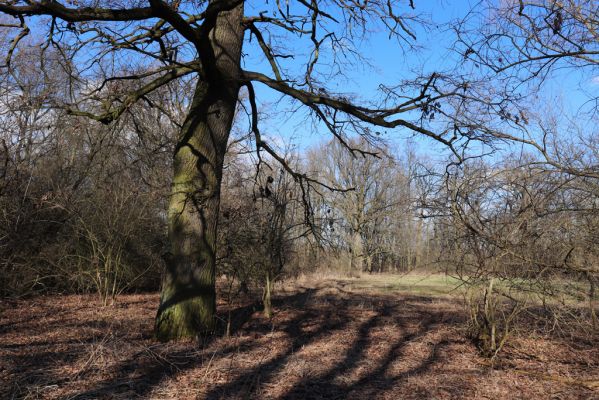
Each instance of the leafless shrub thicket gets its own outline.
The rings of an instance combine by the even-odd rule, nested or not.
[[[226,275],[231,284],[239,285],[234,289],[247,292],[250,286],[262,287],[264,310],[268,317],[271,313],[271,299],[274,283],[290,270],[284,268],[289,265],[296,249],[310,231],[305,222],[303,205],[300,189],[296,182],[284,169],[260,159],[258,168],[248,154],[240,155],[236,148],[229,151],[225,169],[221,208],[217,267],[220,273]],[[289,155],[288,164],[298,163]],[[229,290],[234,290],[232,285]]]
[[[441,253],[457,274],[463,278],[471,306],[473,333],[479,340],[484,351],[491,355],[497,354],[522,317],[528,315],[542,316],[549,329],[568,330],[591,326],[597,330],[597,299],[596,286],[599,275],[597,248],[599,161],[597,147],[596,95],[584,88],[598,70],[598,11],[594,1],[574,1],[534,0],[530,1],[483,2],[463,19],[452,25],[458,38],[456,47],[463,57],[462,65],[475,71],[464,90],[464,98],[459,101],[462,126],[467,130],[484,132],[486,137],[478,153],[487,156],[477,161],[464,157],[447,169],[444,177],[439,177],[435,205],[429,212],[436,217],[446,250]],[[565,79],[564,71],[583,88],[568,101],[576,104],[561,105],[553,98],[549,99],[544,92],[548,82]],[[515,153],[506,155],[502,148]]]
[[[597,244],[599,221],[597,210],[597,182],[584,176],[574,176],[554,168],[549,168],[528,155],[508,157],[495,163],[480,160],[469,162],[455,168],[441,179],[434,196],[429,197],[427,213],[434,220],[436,239],[440,245],[439,258],[448,270],[463,280],[471,315],[472,332],[487,354],[495,356],[518,325],[518,319],[527,314],[544,317],[548,328],[561,330],[574,321],[580,322],[582,326],[597,328],[596,284],[599,277]]]
[[[169,183],[163,169],[170,164],[171,145],[168,132],[173,130],[170,124],[150,109],[131,110],[130,117],[110,127],[100,125],[89,120],[70,116],[52,107],[59,88],[66,86],[59,73],[51,76],[41,71],[39,54],[32,51],[14,59],[11,70],[3,76],[0,92],[1,153],[0,184],[1,221],[0,225],[0,270],[2,295],[18,295],[49,291],[97,291],[105,303],[123,290],[138,288],[156,288],[165,238],[164,227],[165,186]]]

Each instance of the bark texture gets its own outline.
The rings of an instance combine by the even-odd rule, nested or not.
[[[212,21],[207,22],[213,24],[200,46],[204,74],[199,79],[188,116],[182,128],[174,156],[174,176],[168,212],[170,251],[163,283],[155,330],[157,338],[164,341],[210,334],[215,328],[216,295],[215,290],[215,262],[217,229],[223,161],[232,124],[239,90],[240,58],[243,35],[241,23],[243,12],[243,3],[230,11],[221,13]]]

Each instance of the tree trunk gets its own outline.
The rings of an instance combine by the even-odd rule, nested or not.
[[[266,272],[265,286],[264,289],[263,299],[264,313],[265,317],[270,318],[272,317],[272,300],[271,302],[272,286],[273,284],[270,270]]]
[[[232,124],[239,90],[240,57],[243,34],[242,21],[243,3],[235,9],[219,14],[206,40],[202,57],[202,66],[205,73],[199,78],[189,112],[180,134],[174,156],[174,174],[168,212],[170,251],[162,284],[160,304],[156,319],[155,332],[157,338],[163,341],[209,334],[214,331],[216,304],[215,282],[216,240],[223,161]]]
[[[350,272],[350,276],[355,277],[360,277],[363,270],[363,244],[361,235],[359,231],[355,231],[352,235],[351,253]]]
[[[367,270],[369,274],[372,274],[374,272],[373,269],[373,258],[371,254],[366,254],[364,258],[366,266],[366,270]]]

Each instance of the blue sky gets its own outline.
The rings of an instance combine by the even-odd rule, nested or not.
[[[357,50],[370,62],[371,66],[367,66],[357,63],[344,69],[346,76],[327,81],[327,86],[331,90],[355,95],[365,101],[378,99],[380,95],[378,88],[380,84],[394,85],[419,73],[427,74],[452,67],[459,57],[448,50],[454,39],[445,24],[456,18],[463,17],[470,8],[469,1],[439,1],[425,0],[415,2],[416,8],[413,12],[421,15],[424,20],[430,21],[430,26],[424,29],[418,24],[412,24],[417,40],[409,42],[419,48],[412,51],[407,43],[391,38],[381,25],[375,27],[378,31],[371,34],[365,41],[358,43]],[[267,111],[276,116],[263,120],[263,129],[266,135],[283,137],[285,141],[290,141],[297,144],[303,149],[331,137],[324,129],[314,133],[306,127],[305,112],[299,112],[293,115],[281,112],[290,105],[285,101],[278,103],[280,96],[257,83],[257,94],[264,104]],[[416,146],[424,152],[430,146],[437,154],[441,148],[429,140],[422,141],[416,138]],[[248,57],[246,68],[270,71],[263,62],[256,62],[256,57]],[[405,133],[387,130],[386,138],[398,144],[406,137]],[[279,116],[276,111],[281,111]]]
[[[430,22],[428,29],[424,29],[417,24],[411,25],[417,37],[412,43],[420,48],[411,50],[408,45],[388,36],[382,25],[372,21],[373,33],[364,41],[357,43],[356,50],[371,62],[372,67],[350,61],[344,70],[345,76],[334,76],[327,79],[326,86],[334,92],[341,92],[355,96],[358,101],[377,100],[381,94],[377,91],[379,84],[393,85],[418,74],[427,74],[451,68],[460,60],[460,56],[450,50],[455,37],[446,24],[455,19],[462,18],[474,7],[480,6],[479,1],[413,0],[417,10],[410,11],[407,0],[403,2],[403,10],[420,14],[423,20]],[[315,133],[307,122],[305,109],[289,114],[289,102],[279,102],[280,95],[256,83],[256,91],[265,111],[262,129],[264,135],[279,141],[297,144],[301,149],[330,138],[330,134],[320,127]],[[551,80],[546,83],[542,92],[543,100],[563,108],[569,114],[575,114],[588,98],[599,95],[599,82],[593,83],[597,77],[588,72],[569,70],[556,72]],[[246,68],[268,73],[269,69],[254,41],[254,45],[244,48]],[[441,146],[430,140],[417,137],[412,141],[417,150],[432,156],[444,154]],[[411,134],[397,130],[387,130],[384,137],[397,146],[403,146],[403,140]],[[272,1],[248,2],[246,13],[255,14],[264,9],[273,9]],[[291,51],[301,54],[308,48],[304,45],[290,41]],[[305,68],[305,58],[298,57],[290,68]],[[323,55],[322,64],[326,64],[327,60]],[[32,19],[33,25],[41,19]],[[34,31],[41,27],[31,26]]]
[[[480,6],[480,2],[458,1],[440,1],[424,0],[415,2],[417,12],[422,14],[423,19],[432,21],[427,31],[414,24],[417,40],[413,43],[420,48],[412,51],[405,44],[401,44],[395,39],[389,39],[388,34],[381,29],[370,36],[368,40],[358,44],[358,50],[373,64],[372,69],[358,64],[346,70],[347,74],[344,78],[330,79],[327,84],[332,90],[356,95],[361,99],[376,99],[379,95],[377,89],[380,83],[392,85],[419,73],[428,74],[453,68],[460,60],[460,56],[450,50],[455,38],[453,33],[446,24],[457,18],[463,18],[474,6]],[[280,96],[256,83],[257,93],[270,116],[262,122],[264,135],[276,138],[280,137],[286,142],[293,142],[301,148],[309,147],[331,137],[322,128],[316,133],[306,125],[305,112],[290,115],[281,111],[288,108],[288,102],[277,103]],[[572,115],[576,114],[590,97],[599,96],[599,82],[592,82],[597,78],[587,71],[569,69],[555,72],[551,79],[545,83],[539,100],[553,105]],[[444,157],[445,151],[440,145],[430,140],[417,137],[413,141],[417,151],[431,157]],[[385,137],[397,146],[403,146],[403,140],[411,134],[398,130],[387,130]],[[246,67],[251,69],[270,70],[265,65],[250,57]]]

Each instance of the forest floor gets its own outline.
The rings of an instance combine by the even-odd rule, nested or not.
[[[465,335],[463,307],[457,297],[446,294],[450,286],[445,278],[437,276],[433,278],[376,276],[357,279],[338,279],[300,280],[277,289],[273,319],[266,319],[251,300],[239,301],[231,306],[232,332],[228,338],[220,334],[207,342],[157,343],[152,337],[153,322],[158,301],[158,294],[122,295],[114,306],[102,307],[96,297],[76,295],[39,297],[23,300],[0,300],[0,398],[87,399],[369,399],[599,399],[599,341],[582,336],[559,337],[531,329],[516,336],[492,367]],[[226,318],[230,309],[222,300],[219,304],[220,317]]]

